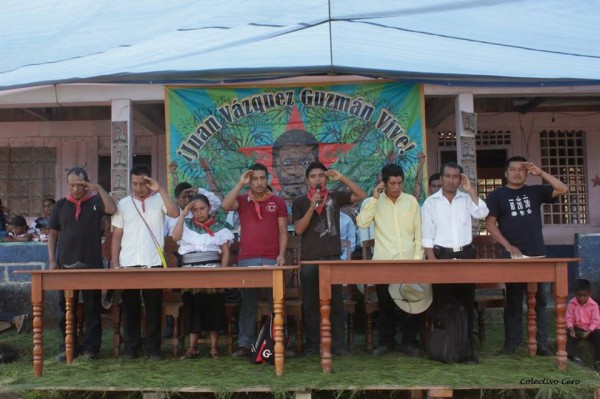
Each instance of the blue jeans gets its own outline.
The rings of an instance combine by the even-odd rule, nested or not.
[[[254,288],[246,288],[240,290],[242,294],[242,298],[238,326],[238,346],[241,347],[250,348],[255,343],[256,337],[256,325],[258,294],[258,289]],[[248,258],[246,259],[240,259],[238,263],[239,267],[256,266],[269,266],[276,265],[276,259],[264,258]],[[269,302],[273,302],[271,298]],[[268,290],[270,293],[272,290]]]

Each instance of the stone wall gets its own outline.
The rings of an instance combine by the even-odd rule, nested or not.
[[[592,296],[596,301],[600,300],[600,234],[576,234],[575,256],[583,259],[579,264],[577,277],[586,279],[590,281],[592,285]]]
[[[35,270],[43,270],[48,268],[48,258],[47,245],[44,243],[28,242],[30,243],[0,243],[0,309],[6,311],[16,314],[28,313],[31,315],[32,311],[31,306],[30,283],[31,279],[29,274],[17,274],[16,271]],[[45,294],[44,311],[44,318],[47,320],[53,320],[58,318],[58,292],[48,292]]]

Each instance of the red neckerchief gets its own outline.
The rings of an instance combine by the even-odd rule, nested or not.
[[[210,226],[214,225],[216,221],[214,218],[209,218],[207,221],[203,223],[196,220],[196,219],[192,217],[191,220],[194,225],[203,229],[211,236],[214,236],[215,234],[210,228]]]
[[[255,210],[259,219],[263,219],[262,215],[261,215],[259,202],[261,202],[265,201],[269,199],[273,196],[273,193],[269,191],[262,197],[257,199],[250,190],[248,193],[248,201],[252,201],[254,204]]]
[[[70,203],[74,204],[76,208],[75,213],[75,220],[78,221],[78,219],[81,209],[81,204],[88,201],[93,195],[90,193],[87,194],[79,200],[75,199],[70,193],[66,196],[66,198]]]
[[[322,212],[325,206],[325,204],[327,200],[328,195],[328,191],[326,187],[322,187],[320,190],[320,195],[321,197],[319,206],[315,209],[319,216]],[[311,202],[313,197],[316,193],[317,191],[318,190],[309,188],[308,190],[307,197]]]
[[[145,199],[147,199],[157,193],[155,192],[151,192],[146,195],[141,197],[134,196],[136,195],[132,193],[132,197],[136,199],[141,202],[142,207],[142,211],[145,212]]]

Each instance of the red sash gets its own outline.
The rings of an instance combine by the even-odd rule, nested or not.
[[[150,192],[150,193],[142,197],[138,197],[133,194],[132,193],[132,197],[136,199],[141,202],[142,207],[142,211],[145,212],[145,200],[151,197],[157,193],[155,192]]]
[[[254,207],[257,214],[258,218],[262,220],[263,218],[260,211],[260,202],[263,202],[269,199],[273,196],[273,193],[269,191],[262,197],[258,199],[254,197],[253,193],[250,190],[248,193],[248,201],[252,201],[254,203]]]
[[[70,193],[66,196],[67,201],[75,205],[76,209],[75,210],[75,220],[78,221],[78,218],[81,211],[81,204],[88,201],[93,195],[90,193],[87,194],[79,200],[75,199]]]
[[[214,218],[210,218],[205,222],[203,223],[198,221],[193,217],[192,216],[191,220],[194,225],[203,229],[211,236],[214,236],[215,234],[210,228],[210,226],[214,225],[216,221]]]
[[[326,188],[322,188],[321,187],[320,192],[321,199],[319,201],[319,205],[315,208],[316,212],[320,215],[322,212],[325,206],[325,204],[327,200],[328,195],[328,191]],[[312,202],[313,195],[315,195],[317,191],[316,189],[312,189],[308,188],[307,198]]]

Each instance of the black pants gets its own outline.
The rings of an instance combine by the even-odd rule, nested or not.
[[[527,288],[527,283],[506,283],[506,302],[504,310],[504,320],[505,340],[504,347],[508,349],[513,349],[518,347],[522,344],[523,338],[523,302]],[[546,310],[547,303],[546,290],[547,283],[538,283],[536,295],[536,306],[535,306],[537,330],[536,335],[537,347],[546,347],[548,344],[547,319]],[[502,252],[502,258],[511,258],[510,254],[504,250]]]
[[[225,324],[225,303],[224,294],[220,293],[194,293],[187,291],[181,296],[189,318],[189,329],[190,333],[198,333],[202,331],[218,331],[222,330]]]
[[[515,348],[521,345],[523,338],[523,302],[527,288],[527,283],[506,283],[506,303],[504,311],[505,343],[505,348]],[[544,347],[548,345],[547,322],[546,310],[547,300],[545,290],[546,283],[538,283],[538,289],[536,295],[536,304],[535,308],[536,314],[536,323],[537,327],[536,338],[538,347]]]
[[[467,313],[469,339],[474,349],[473,328],[473,324],[475,305],[475,284],[433,284],[433,307],[440,310],[443,306],[452,301],[457,301],[464,307]],[[437,259],[475,259],[474,247],[470,246],[461,251],[455,252],[444,250],[434,246],[434,253]]]
[[[161,339],[162,305],[163,291],[159,289],[141,290],[141,295],[139,290],[124,290],[122,296],[122,321],[124,332],[123,342],[124,344],[124,353],[136,356],[140,354],[141,346],[141,301],[143,296],[146,315],[146,352],[148,356],[159,356],[161,353]]]
[[[320,347],[320,309],[319,290],[318,265],[303,265],[300,271],[303,297],[303,312],[306,342],[306,349],[313,349],[318,351]],[[341,285],[332,285],[331,313],[332,350],[335,351],[344,348],[345,325],[344,320],[343,291]],[[333,257],[329,259],[339,260],[339,257]]]
[[[594,359],[596,362],[600,361],[600,329],[595,329],[586,339],[593,344],[594,348]],[[567,354],[571,357],[580,357],[577,349],[577,342],[583,338],[572,338],[567,331],[567,348],[566,346]]]
[[[84,307],[84,334],[82,344],[83,348],[83,352],[98,354],[100,350],[102,336],[101,315],[101,290],[81,290]],[[59,323],[59,328],[63,337],[59,348],[62,353],[65,349],[66,323],[66,303],[64,291],[59,291],[59,305],[61,316]],[[77,314],[77,308],[79,295],[79,291],[74,291],[74,314],[73,321],[75,331],[78,323]],[[76,353],[82,348],[76,348]],[[73,331],[74,337],[77,332]]]
[[[402,310],[397,307],[389,292],[387,283],[383,285],[377,284],[376,289],[378,300],[378,324],[379,346],[385,345],[391,347],[396,345],[395,335],[396,331],[396,316],[398,311],[402,335],[401,344],[417,344],[417,337],[422,321],[422,314],[418,314],[412,315]]]

